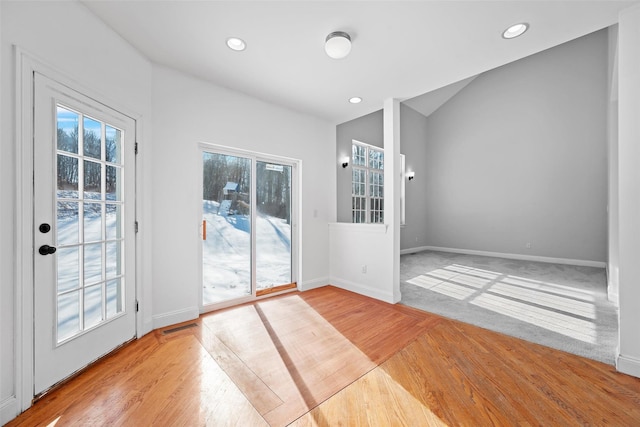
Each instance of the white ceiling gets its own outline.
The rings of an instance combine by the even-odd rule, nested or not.
[[[87,7],[153,62],[171,67],[212,82],[285,107],[341,123],[380,109],[387,98],[409,99],[617,23],[618,11],[640,1],[480,1],[267,1],[223,1],[85,0]],[[343,60],[332,60],[323,51],[325,35],[337,30],[349,32],[353,42],[351,54]],[[531,24],[530,30],[517,40],[503,40],[500,33],[509,25],[523,21]],[[226,47],[225,40],[232,35],[243,38],[249,47],[243,52],[233,52]],[[359,105],[348,104],[348,98],[358,95],[365,100]]]

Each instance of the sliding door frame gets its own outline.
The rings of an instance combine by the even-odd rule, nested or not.
[[[301,245],[300,232],[300,186],[301,160],[245,150],[211,143],[201,142],[198,149],[199,161],[199,179],[198,183],[199,207],[197,211],[199,215],[195,223],[199,225],[198,258],[198,277],[199,311],[203,313],[249,302],[300,289],[300,274],[301,255],[299,249]],[[251,207],[251,294],[216,303],[203,305],[203,247],[202,243],[203,231],[201,226],[204,215],[202,206],[203,182],[204,178],[202,160],[204,152],[210,153],[241,157],[251,160],[251,185],[250,189]],[[291,199],[290,203],[291,215],[291,282],[296,284],[295,288],[285,289],[281,291],[269,292],[259,296],[256,293],[256,228],[257,216],[256,193],[256,173],[258,161],[276,163],[291,167]]]

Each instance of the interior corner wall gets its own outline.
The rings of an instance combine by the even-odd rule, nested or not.
[[[2,202],[0,206],[0,268],[0,342],[1,346],[0,381],[0,425],[15,416],[23,403],[17,394],[22,394],[16,381],[19,375],[17,371],[16,348],[21,337],[16,320],[18,304],[16,290],[25,284],[17,283],[16,250],[19,238],[16,229],[17,175],[22,166],[16,164],[16,60],[14,46],[62,75],[99,95],[104,100],[115,101],[118,105],[138,114],[138,125],[144,127],[144,121],[151,115],[151,64],[118,35],[92,14],[79,2],[59,1],[28,2],[20,1],[0,1],[0,66],[1,87],[0,116],[0,198]],[[148,128],[145,136],[151,138]]]
[[[337,221],[340,222],[352,223],[351,210],[351,191],[352,173],[351,164],[344,169],[341,164],[341,159],[347,156],[351,158],[352,140],[356,140],[377,147],[384,148],[383,139],[383,110],[379,110],[374,112],[350,121],[340,124],[336,126],[336,146],[334,167],[336,172],[335,177],[337,198],[336,196]]]
[[[429,246],[586,261],[604,262],[606,258],[607,148],[607,31],[602,30],[482,74],[427,119],[427,155],[425,159],[425,172],[427,208],[423,215],[428,223],[427,242]]]
[[[203,142],[301,160],[302,168],[300,225],[302,243],[301,288],[327,284],[329,275],[329,251],[328,222],[335,222],[334,126],[328,122],[270,104],[158,65],[153,72],[154,139],[153,162],[153,234],[155,238],[153,251],[154,269],[153,275],[154,291],[154,328],[190,319],[199,314],[200,268],[202,261],[199,257],[201,210],[202,201],[200,174],[202,164],[199,143]]]
[[[411,181],[405,181],[405,225],[401,228],[400,251],[409,251],[413,248],[419,248],[426,245],[428,232],[428,219],[424,215],[430,201],[425,197],[426,179],[426,169],[425,160],[428,156],[427,151],[427,118],[420,113],[401,103],[400,118],[400,152],[405,155],[405,170],[415,172],[415,178]]]

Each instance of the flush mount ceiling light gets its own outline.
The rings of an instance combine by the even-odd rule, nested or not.
[[[517,37],[523,34],[527,31],[529,27],[529,23],[519,23],[513,25],[508,28],[502,33],[502,37],[505,39],[512,39]]]
[[[246,49],[246,44],[242,39],[234,37],[229,37],[231,38],[227,38],[226,43],[229,48],[235,51],[242,51]]]
[[[340,59],[346,57],[349,53],[351,49],[351,40],[350,35],[344,32],[338,31],[330,33],[326,38],[325,43],[325,50],[328,56],[334,59]]]
[[[349,102],[353,104],[357,104],[363,101],[361,97],[353,97],[349,99]]]

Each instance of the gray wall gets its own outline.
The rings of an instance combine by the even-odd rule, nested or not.
[[[401,132],[400,137],[401,141],[400,152],[405,155],[405,169],[415,173],[415,178],[411,181],[406,181],[406,199],[405,203],[406,215],[406,223],[401,229],[401,237],[400,248],[403,250],[427,245],[428,225],[423,214],[427,210],[429,202],[425,195],[427,183],[425,161],[428,155],[427,134],[427,118],[420,113],[401,103],[400,126]]]
[[[351,162],[347,168],[343,168],[340,164],[343,157],[347,156],[351,157],[351,146],[354,139],[364,143],[383,148],[383,110],[380,110],[342,124],[336,126],[336,161],[337,217],[337,222],[352,222],[351,213],[351,181],[352,177]]]
[[[426,179],[424,221],[428,225],[427,244],[433,246],[598,261],[606,260],[607,144],[607,33],[603,30],[491,71],[480,76],[427,119],[425,176],[415,178]]]

